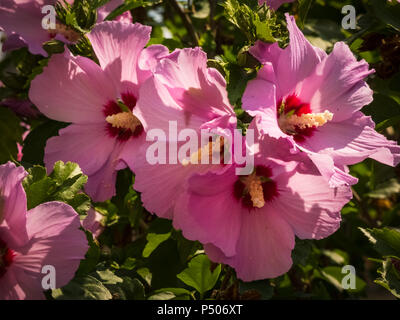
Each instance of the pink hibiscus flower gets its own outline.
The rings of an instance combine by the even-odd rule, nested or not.
[[[47,30],[42,28],[42,19],[47,15],[41,12],[44,5],[55,5],[58,0],[2,0],[0,6],[0,29],[2,28],[8,37],[3,49],[8,51],[22,47],[27,45],[31,54],[39,54],[47,57],[47,52],[42,48],[43,43],[48,41],[54,38],[67,43],[75,42],[79,39],[79,35],[72,30],[66,28],[58,23],[56,30]],[[123,3],[123,0],[112,0],[98,9],[98,22],[103,21],[106,16],[116,8]],[[117,18],[126,22],[130,22],[133,20],[129,12]],[[68,3],[73,4],[74,0],[67,0]]]
[[[45,151],[45,164],[50,170],[58,160],[75,162],[79,164],[83,171],[89,178],[85,189],[94,201],[104,201],[115,195],[115,183],[117,171],[126,167],[125,162],[121,161],[122,156],[128,162],[134,161],[135,151],[144,142],[145,136],[141,122],[131,113],[139,96],[139,87],[149,76],[157,55],[169,54],[167,48],[157,45],[144,49],[150,37],[151,28],[140,24],[130,24],[114,21],[97,24],[88,36],[101,66],[84,57],[74,57],[68,52],[64,55],[53,55],[43,73],[36,77],[32,82],[29,94],[31,100],[43,114],[54,120],[73,123],[66,128],[59,131],[59,136],[48,139]]]
[[[23,167],[17,167],[10,162],[0,167],[0,197],[1,201],[0,218],[0,300],[39,299],[44,299],[42,280],[45,276],[42,272],[42,267],[51,266],[55,268],[55,284],[57,288],[64,286],[73,278],[82,258],[84,259],[88,246],[85,234],[80,229],[80,222],[78,214],[69,205],[58,202],[51,202],[40,205],[27,212],[27,204],[25,192],[21,183],[27,174]]]
[[[243,108],[253,115],[261,114],[263,121],[263,132],[273,137],[289,139],[294,149],[306,152],[332,186],[357,183],[357,179],[348,174],[347,165],[355,164],[369,157],[388,165],[395,166],[400,162],[400,147],[393,141],[388,140],[374,130],[374,122],[359,110],[371,102],[373,93],[363,79],[372,73],[365,61],[357,61],[346,44],[342,42],[336,43],[332,52],[328,55],[322,50],[311,45],[298,28],[294,18],[286,14],[291,43],[285,50],[280,49],[277,43],[269,44],[258,42],[250,51],[263,65],[256,79],[249,83],[243,97]]]
[[[196,137],[200,137],[201,130],[218,132],[224,138],[224,130],[231,130],[236,128],[236,116],[227,96],[225,80],[219,72],[215,69],[207,67],[207,55],[199,48],[194,49],[179,49],[160,61],[153,77],[146,81],[141,88],[137,107],[135,113],[142,123],[147,134],[153,129],[160,130],[168,134],[165,138],[167,144],[164,164],[150,164],[146,156],[149,144],[145,145],[137,160],[136,165],[130,168],[136,173],[134,188],[142,193],[142,202],[147,210],[164,218],[172,218],[176,198],[183,186],[185,179],[194,172],[202,172],[210,170],[219,170],[226,167],[222,164],[213,164],[213,160],[206,164],[198,164],[190,160],[185,162],[187,154],[170,161],[170,152],[179,149],[186,141],[178,141],[178,135],[186,129],[192,129]],[[199,157],[208,157],[215,151],[219,153],[222,150],[214,150],[219,147],[215,145],[205,145],[198,141],[198,145],[207,148],[206,152],[193,152],[191,159]],[[170,126],[176,122],[176,136],[169,136]]]
[[[287,3],[293,2],[296,0],[258,0],[260,6],[261,5],[265,3],[271,8],[274,10],[277,10],[282,4]]]
[[[276,277],[288,271],[292,264],[291,253],[295,244],[295,235],[302,239],[322,239],[332,234],[339,228],[341,219],[340,210],[353,196],[349,187],[330,188],[328,184],[308,159],[299,153],[295,158],[289,151],[288,142],[283,139],[274,139],[262,134],[257,134],[258,140],[253,147],[255,154],[255,167],[252,173],[246,176],[237,176],[234,165],[222,174],[209,173],[194,175],[188,179],[186,188],[177,201],[174,218],[174,227],[181,230],[186,238],[202,242],[210,259],[216,262],[228,264],[236,269],[238,277],[245,281],[251,281]],[[249,128],[262,125],[262,119],[258,115]]]

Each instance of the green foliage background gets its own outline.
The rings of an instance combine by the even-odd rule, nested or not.
[[[24,143],[22,164],[30,173],[24,183],[30,209],[46,201],[59,200],[72,205],[83,219],[91,206],[103,215],[102,225],[106,228],[97,241],[87,232],[90,248],[73,281],[65,287],[47,293],[48,299],[145,299],[153,300],[188,299],[344,299],[375,298],[391,299],[400,298],[400,214],[400,170],[368,160],[351,167],[351,173],[360,179],[354,190],[354,198],[342,211],[343,222],[341,228],[329,238],[319,241],[297,240],[293,256],[294,266],[287,274],[275,279],[245,283],[238,280],[230,267],[211,263],[202,250],[201,244],[184,239],[180,232],[173,229],[170,222],[151,215],[142,207],[139,195],[133,190],[134,176],[127,170],[118,172],[117,195],[109,201],[95,204],[81,191],[87,179],[76,164],[58,162],[50,175],[43,167],[43,157],[46,140],[68,124],[55,122],[40,116],[27,118],[14,113],[5,107],[7,99],[27,99],[30,82],[46,65],[48,58],[31,55],[25,48],[9,52],[0,62],[0,80],[4,85],[0,90],[0,143],[0,163],[17,160],[17,142],[22,144],[21,136],[26,124],[32,128]],[[269,42],[278,41],[283,48],[287,44],[288,37],[283,17],[284,12],[295,14],[300,27],[311,42],[329,52],[336,41],[345,41],[357,57],[365,59],[377,72],[367,81],[374,91],[374,101],[362,111],[373,118],[377,125],[377,130],[392,139],[400,141],[400,6],[381,0],[328,1],[318,0],[302,0],[283,5],[276,14],[257,6],[257,0],[226,0],[160,1],[128,0],[108,16],[109,20],[128,10],[132,13],[133,21],[153,26],[151,44],[162,43],[171,49],[200,46],[207,52],[210,66],[217,68],[227,78],[229,99],[236,108],[240,127],[246,128],[250,120],[248,115],[240,109],[241,97],[247,82],[255,76],[260,65],[248,54],[248,49],[257,39]],[[108,1],[90,1],[80,0],[73,7],[57,8],[59,19],[82,35],[89,31],[96,20],[96,8]],[[357,30],[342,30],[341,23],[343,16],[341,9],[346,4],[354,5],[357,13]],[[357,273],[356,289],[344,290],[341,285],[343,265],[353,265]],[[84,38],[76,45],[69,46],[72,52],[95,59],[88,39]],[[63,52],[63,44],[51,40],[44,46],[50,54]]]

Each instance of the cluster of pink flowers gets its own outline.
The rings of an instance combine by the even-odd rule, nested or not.
[[[174,227],[181,230],[186,238],[202,242],[206,252],[213,261],[232,265],[240,279],[247,281],[276,277],[288,271],[292,264],[291,253],[295,244],[295,236],[301,239],[322,239],[334,233],[340,227],[342,207],[353,197],[350,186],[358,181],[349,174],[348,166],[370,158],[395,167],[400,161],[400,147],[375,131],[373,121],[359,110],[372,101],[372,93],[364,79],[373,72],[365,61],[357,61],[346,44],[339,42],[329,55],[309,43],[298,28],[293,17],[286,15],[290,39],[289,47],[282,49],[277,45],[257,42],[249,51],[262,65],[256,79],[249,82],[242,100],[243,108],[254,118],[248,129],[255,131],[255,143],[246,146],[254,157],[254,170],[248,175],[236,175],[239,163],[199,164],[189,162],[150,164],[145,154],[150,145],[146,135],[153,129],[169,131],[170,122],[176,122],[178,132],[189,128],[199,134],[202,130],[224,133],[236,129],[236,115],[228,99],[225,79],[216,69],[207,67],[207,55],[199,48],[177,49],[171,53],[162,45],[146,46],[150,38],[151,27],[121,21],[101,22],[87,35],[100,64],[84,57],[74,56],[67,50],[64,54],[53,55],[44,71],[32,81],[29,98],[43,114],[54,120],[72,123],[48,141],[45,152],[45,164],[50,171],[57,160],[77,162],[89,179],[85,191],[96,201],[105,201],[115,195],[116,171],[129,167],[136,175],[134,188],[141,193],[143,205],[150,212],[173,221]],[[169,136],[165,138],[167,153],[185,143]],[[27,219],[37,216],[28,212]],[[7,253],[1,258],[8,263]],[[36,210],[51,208],[47,205]],[[65,253],[59,260],[67,259]]]
[[[22,186],[22,181],[28,173],[21,167],[16,167],[13,163],[8,163],[0,167],[0,300],[17,299],[44,299],[44,288],[42,283],[46,273],[44,268],[48,266],[55,269],[54,282],[57,288],[64,286],[73,278],[76,271],[88,248],[86,237],[83,231],[79,230],[81,224],[79,216],[70,205],[59,202],[49,202],[38,206],[28,211],[25,191]]]

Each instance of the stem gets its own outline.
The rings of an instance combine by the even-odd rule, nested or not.
[[[194,46],[198,46],[199,44],[199,39],[197,34],[193,26],[193,24],[191,18],[184,11],[181,7],[176,0],[168,0],[168,2],[174,9],[178,14],[182,20],[184,25],[187,30],[190,37]]]

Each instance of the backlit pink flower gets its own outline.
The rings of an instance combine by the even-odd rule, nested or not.
[[[400,162],[400,147],[393,141],[388,140],[374,130],[374,122],[359,110],[372,101],[372,92],[363,79],[373,72],[365,61],[357,61],[346,44],[340,42],[336,43],[332,52],[328,55],[320,49],[312,46],[299,30],[293,17],[287,15],[287,21],[290,34],[290,44],[285,50],[280,49],[277,43],[269,44],[258,42],[250,51],[263,65],[256,79],[249,82],[243,97],[243,108],[253,115],[260,114],[263,120],[262,131],[272,137],[289,139],[294,149],[306,152],[332,186],[357,183],[357,179],[347,173],[347,165],[355,164],[369,157],[388,165],[395,166]]]
[[[330,188],[328,184],[312,164],[308,158],[298,154],[297,162],[289,150],[288,142],[284,139],[274,139],[262,134],[259,141],[253,146],[256,154],[254,172],[246,176],[236,176],[235,166],[231,166],[228,170],[221,174],[210,173],[194,175],[188,179],[185,191],[178,197],[174,218],[174,227],[181,230],[186,238],[202,242],[210,259],[216,262],[228,264],[236,269],[238,277],[245,281],[251,281],[276,277],[288,271],[292,264],[291,253],[295,244],[295,235],[301,239],[322,239],[332,234],[339,228],[341,219],[340,210],[351,198],[352,194],[349,187]],[[258,115],[254,121],[260,126],[261,120]]]
[[[76,271],[88,248],[85,234],[80,229],[80,222],[78,214],[69,205],[58,202],[51,202],[40,205],[27,212],[27,204],[25,192],[21,183],[27,174],[23,167],[18,167],[10,163],[0,166],[0,296],[0,300],[35,299],[44,299],[42,280],[46,274],[41,273],[44,266],[51,266],[55,268],[55,284],[57,288],[64,286],[73,278]]]
[[[27,45],[31,53],[47,56],[47,52],[42,47],[43,43],[48,41],[54,38],[67,43],[75,42],[79,39],[79,35],[71,29],[68,29],[57,23],[57,30],[47,30],[42,27],[42,21],[48,12],[42,14],[42,8],[46,5],[50,5],[54,6],[58,0],[2,0],[0,4],[0,28],[5,31],[7,38],[3,49],[6,51],[16,49]],[[105,17],[116,8],[123,3],[123,0],[112,0],[98,9],[98,22],[103,21]],[[118,19],[127,22],[131,22],[132,18],[129,12],[117,18]],[[68,3],[73,4],[73,0],[69,0]]]
[[[202,172],[210,170],[220,170],[224,168],[224,164],[205,164],[183,163],[184,159],[175,157],[175,164],[170,161],[170,151],[179,149],[186,141],[177,141],[178,134],[183,133],[185,129],[192,129],[199,138],[202,129],[206,131],[214,130],[224,137],[224,130],[231,130],[236,128],[236,116],[232,107],[229,103],[226,90],[226,82],[220,73],[215,69],[207,67],[207,55],[199,48],[193,49],[182,49],[177,50],[167,57],[162,59],[156,68],[155,74],[141,87],[138,105],[134,112],[143,124],[145,132],[155,129],[165,132],[167,144],[164,164],[150,164],[145,154],[150,144],[145,145],[138,158],[135,166],[130,168],[136,173],[134,188],[142,193],[142,199],[145,209],[164,218],[172,218],[176,198],[179,194],[187,177],[196,172]],[[176,123],[176,137],[169,136],[171,123]],[[201,154],[204,158],[209,156],[208,151]],[[198,140],[199,150],[202,144]]]
[[[287,3],[293,2],[296,0],[258,0],[260,6],[261,5],[265,3],[274,10],[277,10],[282,4]]]
[[[104,230],[104,227],[101,222],[103,220],[104,216],[92,208],[88,211],[86,218],[82,221],[82,224],[83,228],[91,232],[92,233],[94,238],[98,238]]]
[[[59,131],[59,136],[48,139],[45,151],[45,163],[48,169],[52,168],[54,163],[60,160],[78,163],[89,178],[85,190],[95,201],[104,201],[111,198],[115,193],[116,171],[127,167],[125,162],[121,161],[122,156],[127,161],[134,161],[135,151],[145,140],[142,124],[132,113],[139,95],[139,87],[151,74],[150,68],[158,55],[168,54],[168,48],[158,45],[143,49],[150,37],[151,27],[112,21],[97,24],[88,36],[101,66],[88,58],[72,56],[68,51],[65,55],[53,55],[43,73],[36,77],[32,82],[29,94],[31,100],[43,114],[52,119],[73,124]]]

